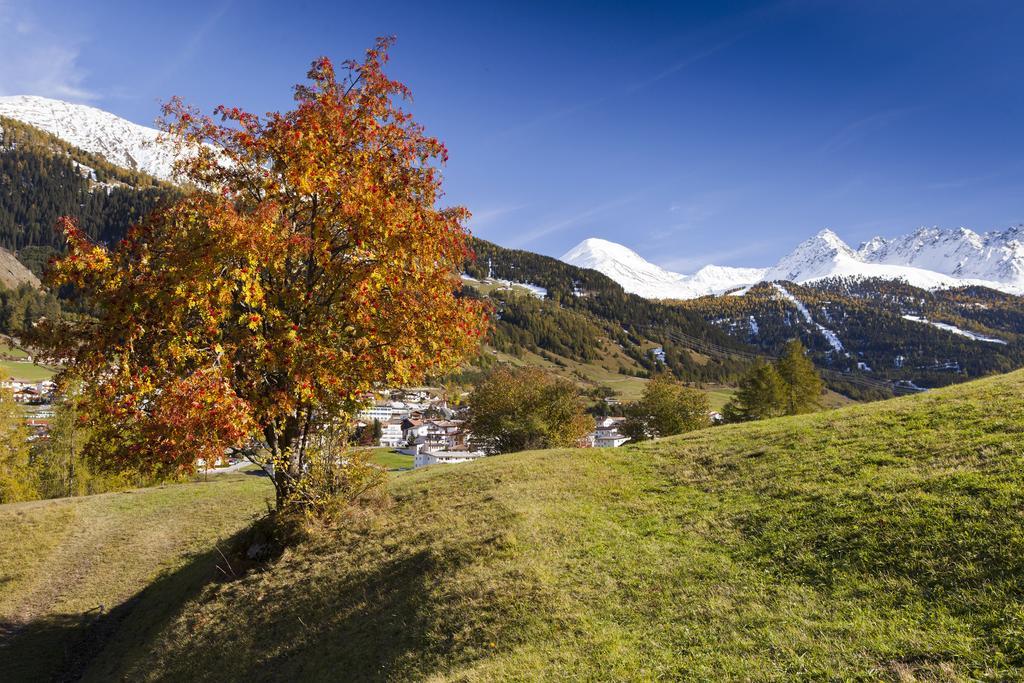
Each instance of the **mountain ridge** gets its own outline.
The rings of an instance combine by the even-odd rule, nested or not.
[[[969,286],[981,286],[1012,294],[1024,294],[1024,230],[1018,226],[1002,231],[992,231],[980,234],[966,228],[951,230],[923,228],[909,234],[892,238],[874,237],[855,250],[828,227],[799,244],[770,268],[740,268],[708,265],[691,275],[670,272],[644,259],[640,254],[620,244],[597,238],[587,238],[560,257],[567,263],[597,270],[619,283],[628,292],[655,299],[690,299],[747,287],[762,281],[790,281],[802,284],[834,277],[897,280],[928,290]]]
[[[563,262],[600,271],[620,284],[628,292],[654,299],[686,299],[718,294],[752,285],[759,281],[790,280],[801,284],[830,277],[848,277],[898,279],[925,289],[979,285],[1014,294],[1024,294],[1024,226],[1015,226],[1003,231],[976,232],[964,227],[956,229],[924,228],[892,238],[874,237],[854,250],[830,229],[822,230],[769,268],[742,268],[707,264],[692,274],[677,273],[658,266],[626,246],[598,238],[587,238],[561,256]],[[174,147],[161,139],[159,130],[134,123],[95,107],[32,95],[0,96],[0,115],[37,127],[74,146],[124,168],[139,171],[165,181],[173,181]]]
[[[31,95],[0,96],[0,116],[5,116],[36,127],[54,135],[68,143],[83,150],[100,156],[109,162],[130,170],[141,171],[161,180],[172,181],[175,156],[173,146],[161,140],[157,129],[140,125],[111,113],[91,106]]]
[[[689,298],[719,293],[755,282],[763,276],[763,269],[720,266],[708,264],[692,275],[686,275],[669,271],[647,261],[636,252],[622,245],[599,238],[587,238],[559,258],[564,262],[581,267],[598,270],[619,283],[628,292],[655,299]]]

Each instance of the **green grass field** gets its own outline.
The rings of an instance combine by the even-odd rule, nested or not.
[[[266,512],[273,490],[267,478],[242,474],[211,477],[209,482],[174,485],[79,498],[0,505],[0,648],[0,680],[13,681],[63,679],[83,666],[82,657],[92,661],[94,643],[101,641],[130,657],[144,658],[144,652],[133,649],[147,633],[155,634],[183,603],[218,574],[217,563],[223,564],[215,545],[228,549],[231,536],[249,525],[256,515]]]
[[[5,379],[11,378],[22,381],[29,382],[35,382],[50,379],[56,374],[55,370],[51,368],[24,361],[20,361],[0,360],[0,378]]]
[[[10,341],[4,339],[0,339],[0,356],[16,359],[24,359],[29,357],[28,352],[23,349],[16,346]]]
[[[390,448],[375,448],[370,461],[389,469],[406,469],[413,467],[414,457],[410,455],[401,454]]]
[[[773,680],[1022,680],[1024,672],[1024,371],[910,397],[811,415],[717,428],[619,449],[558,450],[497,456],[470,464],[413,471],[390,480],[391,503],[367,508],[335,528],[319,531],[262,570],[206,589],[168,592],[160,579],[140,593],[148,565],[185,563],[183,553],[134,557],[136,529],[98,553],[84,575],[112,577],[124,564],[134,567],[123,590],[112,580],[67,581],[61,558],[74,536],[50,534],[49,528],[82,529],[70,509],[98,504],[80,500],[22,508],[21,530],[9,532],[0,547],[20,544],[21,557],[5,561],[30,578],[0,581],[0,606],[24,600],[26,582],[42,574],[69,587],[54,613],[67,617],[91,607],[104,592],[126,611],[81,667],[86,680]],[[164,488],[164,517],[198,529],[202,521],[184,519],[203,508],[214,516],[226,506],[208,489]],[[211,546],[196,539],[189,572],[212,574]],[[247,515],[262,505],[259,481],[246,487]],[[29,650],[16,640],[0,657],[23,663]],[[227,530],[206,537],[224,536],[245,518],[237,509]],[[226,484],[221,496],[238,499]],[[204,506],[193,497],[208,491]]]

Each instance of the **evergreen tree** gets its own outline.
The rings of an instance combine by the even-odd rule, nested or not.
[[[748,373],[740,380],[738,390],[735,395],[725,407],[724,416],[727,421],[734,422],[764,419],[784,414],[785,397],[788,389],[775,366],[759,359]]]
[[[796,339],[786,344],[784,355],[771,365],[760,359],[741,380],[736,395],[725,407],[724,416],[730,422],[761,419],[783,415],[794,415],[813,411],[820,407],[820,400],[824,385],[801,343]]]
[[[784,414],[791,415],[812,412],[820,407],[821,396],[824,386],[822,381],[811,360],[807,357],[805,349],[798,339],[787,343],[782,356],[776,363],[776,368],[785,385],[784,405]]]

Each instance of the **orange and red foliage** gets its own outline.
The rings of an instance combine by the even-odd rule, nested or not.
[[[353,408],[362,393],[381,383],[403,385],[452,368],[477,348],[486,327],[486,311],[474,299],[459,296],[458,270],[468,255],[465,208],[435,208],[441,193],[440,166],[447,150],[398,106],[409,90],[383,73],[389,41],[383,40],[360,62],[346,62],[347,74],[340,82],[329,59],[317,59],[308,74],[310,83],[296,87],[294,110],[260,117],[234,108],[218,107],[215,118],[201,115],[176,99],[166,106],[167,130],[186,152],[177,168],[190,189],[182,199],[148,217],[112,249],[90,243],[69,218],[62,221],[69,253],[51,267],[50,284],[77,288],[95,308],[99,320],[60,323],[51,335],[51,355],[72,359],[69,370],[86,379],[88,411],[97,427],[94,450],[109,458],[163,471],[189,471],[199,457],[215,456],[227,448],[265,448],[275,453],[294,453],[311,428]],[[294,476],[301,476],[301,464],[289,455]]]

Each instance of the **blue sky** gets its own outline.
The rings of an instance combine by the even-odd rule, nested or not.
[[[687,273],[708,262],[728,265],[768,265],[822,227],[831,227],[853,245],[876,234],[896,235],[923,225],[993,229],[1024,222],[1024,2],[831,1],[622,3],[260,2],[28,2],[0,0],[0,94],[39,94],[92,104],[140,123],[151,124],[162,101],[175,94],[207,110],[222,102],[259,112],[289,108],[292,86],[318,54],[340,59],[360,55],[377,35],[397,35],[390,72],[414,89],[413,113],[450,147],[445,199],[471,208],[475,234],[498,243],[558,256],[586,236],[598,236],[624,243],[658,264]]]

